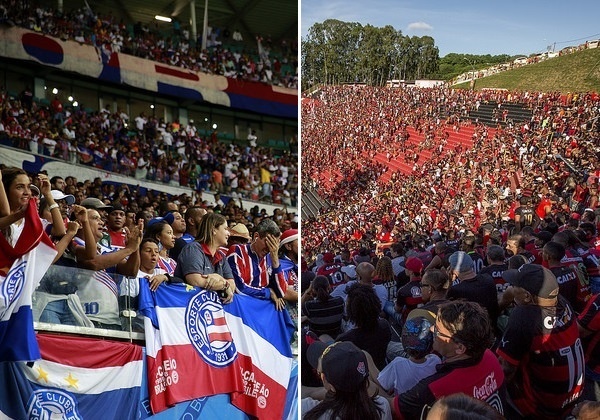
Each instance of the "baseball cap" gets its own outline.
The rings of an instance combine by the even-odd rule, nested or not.
[[[117,211],[125,211],[125,209],[120,202],[115,202],[112,206],[112,210],[111,208],[110,212]]]
[[[543,298],[552,298],[557,297],[559,290],[558,282],[554,274],[548,269],[540,265],[534,264],[524,264],[518,269],[505,270],[502,274],[503,279],[513,286],[522,288],[534,295]]]
[[[288,229],[283,232],[280,238],[280,247],[287,243],[293,242],[294,240],[298,239],[298,230],[296,229]]]
[[[352,265],[347,265],[349,266],[344,266],[339,270],[343,273],[346,274],[349,278],[354,280],[355,279],[357,278],[356,270],[356,266]]]
[[[171,211],[163,216],[163,220],[167,222],[170,225],[174,222],[175,218],[174,214]]]
[[[107,205],[99,199],[94,197],[89,197],[83,200],[82,199],[81,205],[86,208],[88,209],[105,210],[112,210],[112,206]]]
[[[432,323],[424,317],[419,316],[408,319],[404,324],[401,335],[401,339],[404,349],[413,351],[415,353],[415,357],[423,357],[431,352],[433,343],[433,334],[431,330]]]
[[[153,218],[147,222],[146,226],[147,228],[157,223],[165,221],[166,220],[162,217],[155,217]]]
[[[58,190],[51,190],[51,194],[54,200],[62,200],[64,199],[67,204],[70,205],[74,204],[76,198],[72,195],[68,194],[65,195],[62,191]]]
[[[327,252],[323,254],[323,261],[328,264],[330,264],[334,262],[334,254],[330,252]]]
[[[579,220],[581,217],[580,213],[574,212],[570,214],[570,218],[575,220]]]
[[[321,370],[330,384],[333,385],[336,391],[355,392],[360,389],[364,381],[369,375],[367,360],[365,354],[354,343],[347,341],[336,342],[330,345],[321,341],[317,341],[309,345],[307,352],[307,358],[310,364],[313,368],[317,369],[319,358],[321,358]]]
[[[472,259],[466,252],[462,251],[455,251],[449,258],[449,263],[451,268],[455,271],[461,273],[469,271],[473,269],[474,264]]]
[[[414,273],[420,273],[423,269],[423,263],[420,258],[414,257],[409,257],[405,264],[405,268],[409,270]]]
[[[235,237],[239,237],[247,239],[251,239],[248,229],[243,223],[238,223],[233,226],[233,227],[229,228],[230,234],[230,236]]]

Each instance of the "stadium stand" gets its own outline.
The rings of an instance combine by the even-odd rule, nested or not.
[[[0,398],[0,417],[24,418],[30,408],[43,416],[66,415],[84,418],[130,419],[156,415],[201,418],[298,418],[297,389],[293,314],[297,297],[298,224],[297,73],[297,9],[265,0],[247,8],[235,21],[244,29],[211,27],[209,45],[203,50],[187,24],[176,23],[166,29],[151,21],[135,22],[144,13],[157,14],[173,6],[163,2],[87,2],[83,8],[67,10],[75,2],[60,2],[66,11],[57,11],[54,3],[11,2],[0,9],[0,165],[4,194],[0,194],[1,285],[0,355],[6,395],[19,388],[22,399]],[[227,256],[233,232],[244,231],[246,257],[269,262],[269,273],[281,279],[266,299],[239,294]],[[204,255],[204,265],[175,277],[177,259],[168,255],[177,243],[182,256],[188,244],[199,252],[184,261],[196,265]],[[253,29],[265,30],[269,15],[262,6],[281,18],[271,35],[253,33]],[[175,343],[160,334],[175,329],[189,341]],[[237,0],[228,4],[233,15],[240,12]],[[111,370],[110,386],[99,373]],[[270,226],[267,238],[259,228],[261,222]],[[263,326],[247,326],[250,315]],[[167,315],[161,312],[167,300],[172,307]],[[144,316],[153,319],[152,328],[144,326]],[[57,370],[48,374],[46,363],[54,363]],[[202,311],[185,313],[189,303]],[[111,3],[123,16],[111,14]],[[34,369],[43,376],[26,377]],[[250,133],[256,133],[255,145],[250,143]],[[69,361],[60,349],[69,348]],[[55,398],[50,408],[44,398]]]

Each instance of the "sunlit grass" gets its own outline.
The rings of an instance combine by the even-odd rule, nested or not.
[[[586,50],[563,56],[550,59],[540,63],[528,65],[523,67],[476,80],[475,86],[477,90],[484,88],[503,88],[511,90],[551,92],[555,91],[564,92],[587,92],[591,91],[600,92],[600,48]],[[469,89],[469,82],[453,86],[457,88]]]

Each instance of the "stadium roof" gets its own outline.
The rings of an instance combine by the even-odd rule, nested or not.
[[[230,35],[236,30],[242,34],[245,42],[252,40],[256,35],[261,35],[265,38],[269,36],[274,42],[283,39],[298,39],[298,2],[287,0],[208,0],[208,21],[210,26],[228,30]],[[126,23],[133,23],[140,22],[149,26],[155,23],[168,30],[171,24],[154,20],[155,15],[176,18],[185,26],[189,24],[191,16],[190,0],[87,0],[88,4],[94,12],[102,14],[112,13],[114,15],[123,16]],[[197,34],[202,35],[205,0],[195,0]],[[65,11],[85,7],[86,0],[63,0],[63,7]],[[58,0],[41,0],[40,3],[46,6],[56,8]]]

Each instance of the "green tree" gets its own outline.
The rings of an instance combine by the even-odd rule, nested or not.
[[[309,30],[308,35],[301,41],[302,49],[302,89],[321,83],[339,83],[358,82],[381,86],[388,80],[396,78],[409,79],[420,77],[427,77],[438,69],[439,52],[432,37],[407,37],[390,25],[379,28],[369,25],[363,26],[358,23],[350,23],[331,19],[313,25]]]

